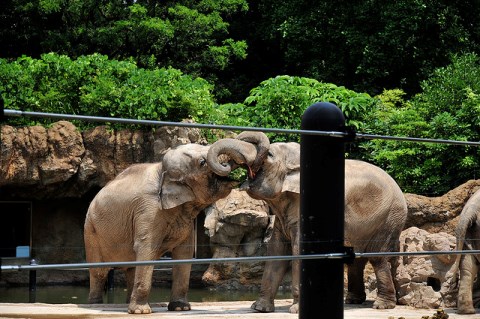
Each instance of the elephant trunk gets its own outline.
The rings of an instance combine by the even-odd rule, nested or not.
[[[255,159],[251,166],[251,170],[255,173],[259,170],[268,154],[268,151],[270,146],[270,142],[267,136],[262,132],[244,131],[237,136],[236,139],[250,143],[255,145],[257,154]]]
[[[236,139],[226,138],[217,141],[211,145],[208,151],[207,158],[207,163],[212,171],[216,174],[222,176],[226,176],[233,170],[235,165],[246,165],[249,170],[249,174],[251,174],[251,167],[256,158],[257,150],[253,144]],[[223,161],[219,159],[219,155],[227,155],[230,159],[230,161]]]

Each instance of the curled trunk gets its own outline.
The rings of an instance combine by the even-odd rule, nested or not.
[[[235,167],[235,165],[246,165],[251,171],[251,167],[256,158],[257,150],[253,144],[236,139],[225,138],[217,141],[210,146],[207,156],[207,163],[212,171],[216,174],[222,176],[227,176]],[[222,155],[227,155],[229,160],[225,159],[223,160],[219,158]]]
[[[270,142],[267,136],[262,132],[244,131],[237,136],[236,139],[247,142],[252,144],[256,147],[256,151],[257,155],[251,166],[251,169],[254,173],[258,171],[262,165],[264,160],[267,156],[270,145]]]

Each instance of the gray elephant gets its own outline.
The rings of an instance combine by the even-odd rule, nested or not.
[[[399,250],[399,237],[407,218],[407,205],[403,194],[396,182],[385,172],[376,166],[358,160],[345,160],[345,243],[354,247],[355,252],[382,252]],[[252,172],[242,187],[251,197],[266,201],[272,213],[276,216],[273,235],[267,250],[267,255],[284,255],[291,252],[294,256],[299,254],[300,169],[300,145],[296,143],[271,143],[266,152],[260,152],[257,147],[257,162],[263,163]],[[252,305],[252,309],[262,312],[274,312],[274,297],[289,266],[289,261],[267,261],[262,278],[260,295],[256,302]],[[378,295],[372,307],[380,309],[394,308],[396,304],[396,293],[392,277],[393,265],[389,265],[389,258],[369,258],[376,274]],[[366,297],[363,279],[363,272],[367,259],[355,259],[353,264],[348,266],[348,292],[345,303],[363,303]],[[290,309],[292,313],[298,312],[300,261],[292,261],[292,290],[294,302]],[[263,133],[244,133],[236,138],[243,140],[266,139]],[[215,142],[227,149],[229,142],[220,140]],[[258,156],[264,156],[259,162]],[[216,154],[212,154],[212,158],[216,158]]]
[[[453,268],[452,269],[456,276],[458,269],[460,274],[457,301],[457,312],[460,314],[475,314],[474,302],[472,292],[474,290],[480,290],[480,274],[479,270],[480,260],[480,255],[475,255],[470,254],[466,255],[459,255]],[[480,250],[480,191],[476,191],[466,203],[462,211],[456,228],[457,250],[463,250],[465,248],[469,250]],[[480,298],[477,302],[480,307]]]
[[[189,259],[193,257],[193,239],[194,219],[202,210],[219,199],[227,196],[238,183],[222,175],[216,175],[206,163],[209,147],[196,144],[187,144],[168,151],[160,163],[134,164],[125,170],[101,189],[89,206],[84,227],[84,236],[87,262],[145,261],[158,259],[167,252],[171,252],[173,259]],[[151,313],[148,301],[152,278],[153,266],[123,268],[126,273],[128,313]],[[167,310],[191,310],[187,297],[191,264],[173,265],[171,298]],[[252,144],[238,141],[238,149],[231,148],[223,155],[224,161],[221,165],[228,173],[239,165],[251,166],[255,158],[256,150]],[[89,302],[101,304],[108,268],[91,268]],[[251,153],[253,157],[249,158],[242,155]],[[217,149],[218,153],[223,154],[221,149]]]

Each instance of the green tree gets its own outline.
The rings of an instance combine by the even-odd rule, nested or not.
[[[372,121],[366,123],[368,130],[374,134],[413,137],[471,141],[480,141],[480,58],[474,53],[460,56],[454,56],[451,63],[446,67],[436,69],[432,76],[422,83],[422,92],[407,102],[403,100],[401,91],[386,91],[379,97],[384,103],[371,114]],[[399,183],[405,191],[426,194],[441,194],[459,185],[469,179],[477,178],[480,166],[480,148],[473,146],[462,146],[426,143],[399,142],[380,140],[375,140],[364,144],[370,159],[388,171]]]
[[[224,0],[220,1],[206,0],[193,2],[189,1],[107,0],[103,1],[89,0],[8,0],[3,3],[2,23],[4,27],[0,29],[1,58],[15,58],[25,55],[37,58],[44,53],[55,52],[67,55],[73,58],[94,53],[101,53],[112,59],[123,60],[133,58],[140,67],[173,67],[189,74],[215,80],[218,72],[228,69],[232,61],[246,58],[246,42],[229,36],[229,24],[227,20],[248,9],[247,2],[243,0]]]
[[[402,88],[410,97],[420,90],[419,83],[430,75],[435,68],[447,65],[451,54],[479,50],[480,26],[472,22],[479,14],[480,7],[473,1],[453,1],[412,0],[390,1],[320,1],[316,2],[300,0],[284,1],[262,0],[258,7],[262,14],[260,18],[267,21],[258,22],[259,32],[264,39],[274,39],[279,42],[281,57],[285,66],[283,72],[314,78],[323,82],[340,84],[360,92],[368,92],[373,95],[381,93],[385,89]]]

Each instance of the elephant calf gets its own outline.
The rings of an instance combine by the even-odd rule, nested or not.
[[[472,291],[475,288],[480,290],[480,255],[459,255],[453,268],[454,273],[459,270],[460,275],[457,302],[457,312],[460,314],[474,314],[475,312]],[[465,247],[470,250],[480,250],[480,189],[467,201],[462,211],[456,228],[457,250],[461,250]]]
[[[407,218],[407,205],[403,194],[396,182],[382,169],[362,161],[346,160],[345,165],[345,240],[351,244],[356,252],[399,251],[399,237]],[[249,172],[249,179],[241,186],[253,198],[266,201],[275,217],[274,231],[267,249],[267,255],[284,255],[290,252],[295,255],[299,255],[300,175],[300,145],[296,143],[268,143],[268,139],[263,133],[243,132],[236,138],[251,143],[256,147],[257,158],[254,162],[253,172]],[[266,261],[262,279],[260,297],[251,307],[260,312],[274,312],[274,298],[289,266],[289,261]],[[386,257],[369,258],[376,274],[378,295],[372,307],[381,309],[394,308],[396,304],[396,295],[392,275],[392,270]],[[353,264],[348,266],[348,293],[346,297],[346,303],[363,303],[366,297],[363,279],[363,272],[367,259],[356,259]],[[289,312],[298,313],[300,261],[292,261],[292,292],[295,300]],[[228,148],[230,140],[218,140],[216,144],[223,144],[224,148]],[[215,153],[211,158],[217,158]]]
[[[189,259],[193,257],[193,221],[202,210],[219,199],[227,196],[238,183],[225,177],[237,165],[244,164],[251,167],[254,157],[250,160],[239,155],[251,152],[255,153],[255,148],[251,143],[240,142],[237,149],[232,149],[226,153],[218,152],[234,159],[221,165],[225,170],[219,175],[214,173],[206,163],[209,147],[196,144],[183,145],[167,152],[161,162],[132,165],[121,173],[98,193],[89,206],[84,227],[84,236],[87,262],[145,261],[158,259],[167,252],[171,252],[174,259]],[[148,302],[151,285],[153,266],[141,266],[122,269],[126,272],[128,313],[139,314],[152,312]],[[168,310],[190,310],[187,295],[191,264],[173,265],[172,290]],[[90,268],[89,303],[102,303],[108,268]]]

